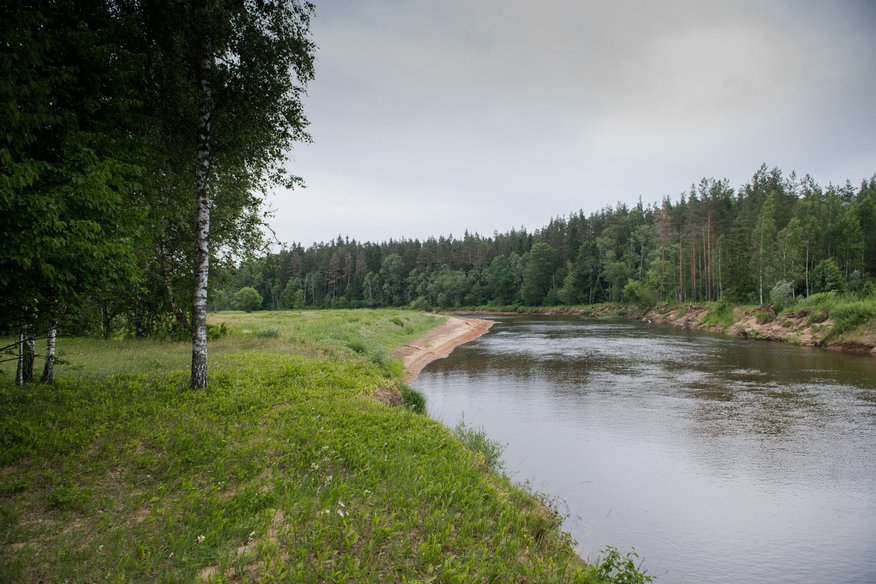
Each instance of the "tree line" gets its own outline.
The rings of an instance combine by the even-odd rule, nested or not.
[[[615,205],[587,215],[580,211],[554,220],[532,233],[520,228],[486,237],[465,232],[464,236],[362,243],[342,237],[305,248],[299,244],[243,262],[227,274],[227,279],[211,300],[211,308],[273,309],[335,307],[413,306],[423,308],[450,308],[480,306],[587,304],[603,302],[693,302],[721,300],[764,304],[777,287],[794,296],[832,290],[857,292],[872,291],[876,274],[876,174],[856,187],[851,184],[820,186],[809,176],[783,175],[781,170],[763,165],[740,187],[734,190],[727,180],[703,179],[674,199],[666,197],[658,204]]]
[[[244,3],[234,0],[35,0],[0,3],[0,188],[0,333],[17,334],[20,340],[3,353],[17,353],[19,383],[32,376],[35,337],[47,337],[44,380],[51,381],[55,332],[60,325],[70,332],[97,328],[106,336],[120,319],[129,333],[142,337],[172,330],[192,337],[192,387],[207,385],[206,310],[209,274],[259,244],[262,194],[274,184],[294,185],[298,179],[285,174],[283,162],[293,142],[308,139],[301,100],[305,85],[313,76],[313,44],[308,37],[313,5],[295,0]]]

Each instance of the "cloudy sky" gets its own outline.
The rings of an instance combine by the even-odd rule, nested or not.
[[[811,176],[821,184],[858,182],[876,171],[876,1],[729,1],[419,0],[317,0],[312,32],[317,46],[316,80],[309,86],[306,108],[314,143],[296,147],[289,168],[306,180],[307,189],[275,192],[268,200],[276,212],[272,224],[280,241],[309,244],[345,236],[366,241],[462,234],[466,230],[488,235],[515,227],[540,228],[552,218],[582,209],[586,214],[620,201],[653,203],[678,194],[703,177],[728,178],[734,187],[745,183],[762,163]]]

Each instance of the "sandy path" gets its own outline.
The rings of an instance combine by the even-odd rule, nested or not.
[[[449,317],[446,323],[432,330],[425,336],[403,347],[394,353],[394,357],[402,360],[406,368],[405,382],[413,381],[424,367],[433,361],[448,356],[458,346],[471,341],[486,333],[493,325],[494,321],[472,318]]]

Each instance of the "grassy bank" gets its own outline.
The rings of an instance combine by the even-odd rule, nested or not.
[[[479,581],[597,581],[594,569],[583,566],[558,528],[560,520],[536,499],[491,470],[483,455],[467,447],[443,426],[402,406],[391,407],[374,399],[374,393],[400,388],[400,365],[388,356],[436,324],[435,316],[406,311],[329,311],[314,313],[221,313],[212,317],[211,387],[198,393],[186,389],[189,347],[186,343],[60,339],[61,360],[55,386],[12,386],[8,367],[0,378],[0,536],[2,543],[0,581],[288,581],[292,582]]]
[[[862,353],[873,352],[876,347],[876,298],[830,293],[820,293],[799,300],[783,307],[772,306],[734,305],[724,302],[658,306],[646,313],[646,318],[687,328],[705,330],[755,339],[771,340],[803,345],[818,346]]]

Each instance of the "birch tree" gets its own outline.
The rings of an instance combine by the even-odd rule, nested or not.
[[[777,246],[776,241],[777,235],[774,217],[776,209],[774,194],[770,193],[762,207],[752,234],[752,240],[754,251],[752,259],[757,275],[759,299],[760,304],[764,304],[764,286],[772,287],[774,277],[775,258]]]
[[[192,345],[191,388],[202,388],[208,385],[206,318],[210,262],[220,253],[233,253],[237,244],[258,237],[262,196],[271,185],[294,186],[301,181],[284,173],[284,163],[293,142],[309,140],[301,100],[306,83],[313,78],[313,44],[309,39],[309,24],[314,6],[294,0],[271,2],[240,2],[233,0],[146,0],[139,6],[153,57],[144,88],[156,117],[160,120],[162,164],[153,164],[155,182],[174,207],[174,213],[157,218],[165,233],[177,232],[190,241],[178,256],[179,265],[173,269],[191,269]],[[176,223],[187,214],[189,229]]]

